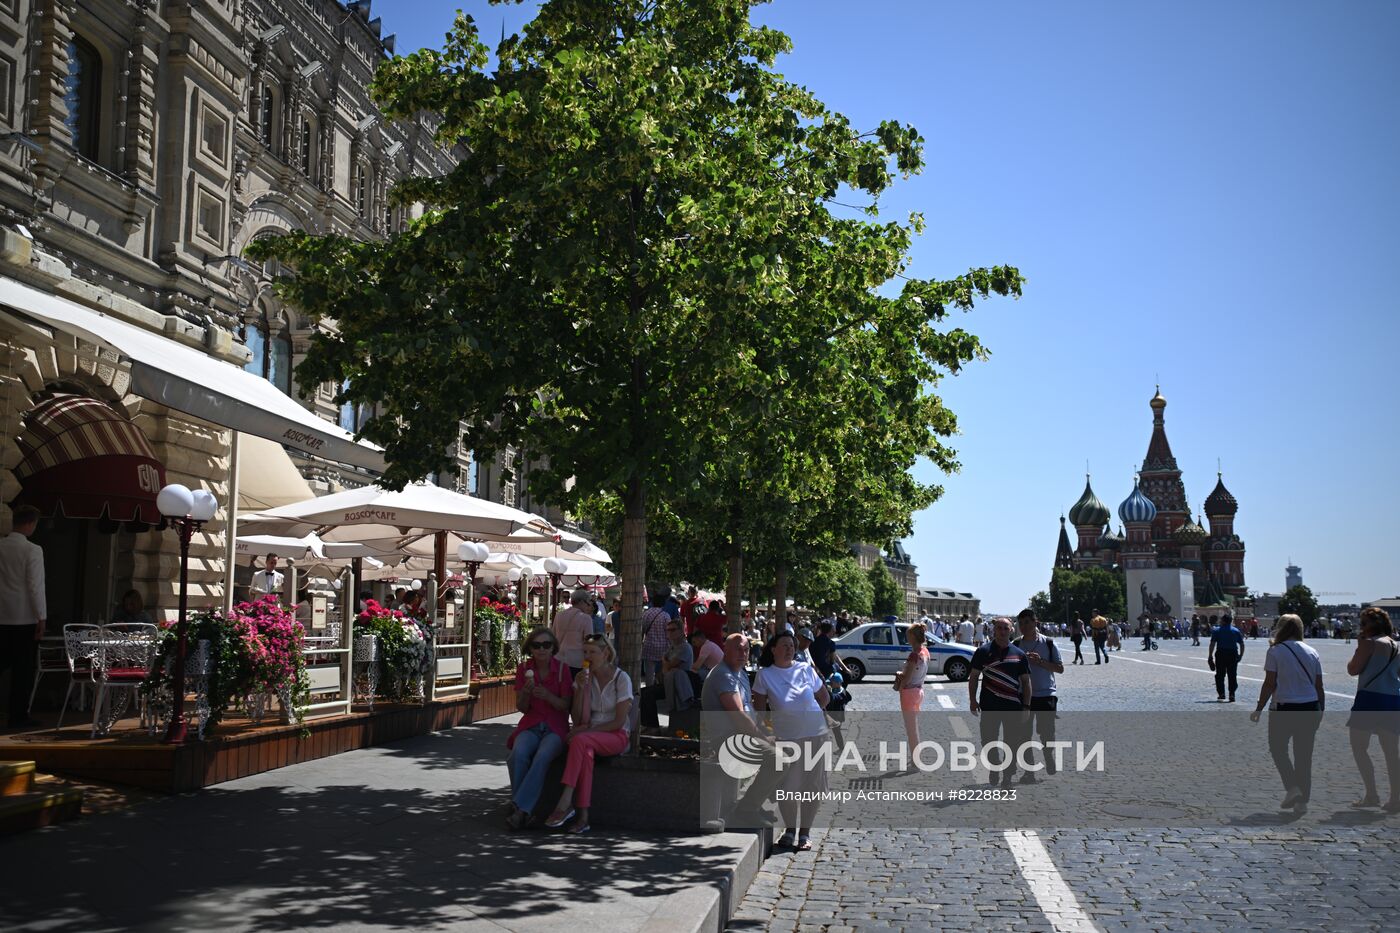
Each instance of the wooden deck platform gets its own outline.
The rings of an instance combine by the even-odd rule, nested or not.
[[[0,760],[35,761],[38,771],[168,793],[185,792],[285,766],[509,714],[514,711],[514,692],[510,680],[479,683],[467,698],[420,704],[379,704],[373,710],[357,708],[351,715],[329,716],[306,720],[305,727],[277,723],[257,725],[241,719],[227,719],[201,742],[193,735],[184,746],[168,746],[138,727],[134,717],[119,721],[108,737],[90,739],[91,722],[75,721],[71,712],[64,729],[55,732],[56,714],[50,714],[44,728],[0,736]]]

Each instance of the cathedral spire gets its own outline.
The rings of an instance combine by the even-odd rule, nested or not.
[[[1153,411],[1153,431],[1143,466],[1143,472],[1166,469],[1176,470],[1176,462],[1165,433],[1164,412],[1167,402],[1158,385],[1156,393],[1150,401],[1150,405]]]
[[[1060,531],[1054,565],[1055,569],[1073,569],[1073,551],[1067,531],[1066,524],[1066,519],[1063,514],[1060,518]]]

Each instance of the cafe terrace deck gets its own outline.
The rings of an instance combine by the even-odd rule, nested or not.
[[[469,696],[420,703],[356,705],[349,714],[308,718],[303,726],[264,721],[259,724],[231,715],[200,741],[191,729],[189,740],[182,746],[168,745],[139,725],[135,714],[118,721],[107,736],[91,738],[91,720],[70,711],[62,731],[54,731],[58,713],[40,714],[41,728],[0,736],[0,761],[35,761],[38,771],[170,793],[184,792],[295,764],[513,713],[514,692],[508,679],[473,682]]]

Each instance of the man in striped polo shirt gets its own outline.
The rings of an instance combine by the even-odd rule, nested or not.
[[[999,733],[1012,753],[1005,769],[992,773],[992,784],[999,780],[1009,787],[1016,769],[1014,754],[1024,740],[1025,727],[1031,703],[1032,686],[1029,665],[1025,653],[1010,642],[1014,625],[1009,618],[997,618],[993,624],[992,640],[976,649],[971,662],[972,669],[968,680],[970,710],[975,717],[984,711],[990,715],[980,716],[980,736],[983,746],[997,740]]]

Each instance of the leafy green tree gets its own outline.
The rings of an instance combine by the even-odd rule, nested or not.
[[[869,577],[853,557],[846,556],[835,559],[824,559],[817,561],[794,577],[792,595],[798,603],[826,612],[845,609],[856,615],[867,616],[873,612],[874,591]]]
[[[1094,609],[1106,617],[1121,620],[1126,616],[1126,586],[1122,572],[1093,567],[1081,570],[1057,569],[1053,572],[1048,594],[1041,592],[1032,597],[1031,604],[1040,619],[1050,623],[1072,622],[1077,616],[1087,623]]]
[[[529,479],[534,496],[572,509],[583,492],[615,495],[622,505],[623,661],[636,669],[651,499],[669,502],[693,494],[735,414],[746,423],[762,415],[803,351],[842,337],[882,355],[882,372],[903,373],[904,407],[936,416],[935,400],[919,391],[942,358],[968,353],[976,337],[934,327],[948,307],[969,308],[975,296],[1019,294],[1021,278],[1013,268],[976,269],[950,282],[906,279],[896,294],[882,288],[907,270],[909,245],[923,221],[878,222],[878,198],[896,178],[922,169],[922,136],[892,120],[864,132],[773,70],[776,57],[791,48],[786,35],[750,23],[751,0],[547,0],[522,34],[501,41],[494,72],[473,20],[460,14],[443,50],[423,50],[380,66],[373,94],[390,119],[428,111],[442,114],[437,141],[460,148],[460,163],[444,177],[407,179],[393,193],[397,203],[426,206],[406,232],[375,243],[298,232],[254,244],[252,256],[281,259],[296,273],[277,287],[288,302],[337,326],[316,335],[296,376],[303,390],[329,382],[342,387],[336,401],[379,403],[378,413],[360,433],[385,448],[391,487],[452,467],[446,452],[458,442],[485,457],[516,444],[548,459]],[[868,199],[857,217],[832,202]]]
[[[883,560],[877,560],[867,573],[872,588],[873,598],[872,603],[873,615],[878,618],[890,615],[903,615],[905,607],[905,595],[903,590],[896,582]]]
[[[1302,620],[1305,631],[1311,627],[1318,617],[1319,605],[1308,585],[1300,584],[1288,589],[1279,601],[1279,614],[1297,614]]]

